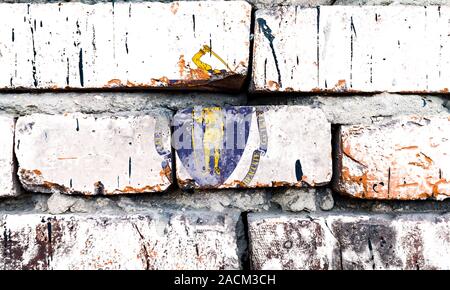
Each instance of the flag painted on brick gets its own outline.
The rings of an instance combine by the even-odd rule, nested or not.
[[[174,118],[174,126],[173,143],[176,151],[177,171],[178,184],[185,189],[194,188],[261,187],[290,185],[294,186],[326,184],[331,178],[331,143],[330,125],[321,110],[298,106],[286,107],[273,107],[269,106],[249,107],[195,107],[179,111]]]

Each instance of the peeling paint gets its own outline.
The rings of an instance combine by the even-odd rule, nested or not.
[[[241,269],[236,242],[236,225],[238,213],[208,213],[191,211],[162,214],[155,211],[148,211],[144,214],[124,215],[62,215],[58,216],[31,214],[13,215],[2,215],[0,219],[5,234],[0,236],[0,269],[40,269],[44,270],[57,269],[161,269]],[[202,224],[195,223],[202,216]],[[201,253],[200,258],[196,253]]]
[[[385,270],[404,269],[414,270],[421,269],[450,269],[450,244],[447,237],[448,231],[449,215],[442,215],[438,218],[432,214],[406,214],[401,216],[336,214],[332,215],[307,215],[249,214],[249,229],[252,269],[259,270],[277,269],[304,270],[334,269],[339,270],[364,270],[381,269]]]
[[[16,135],[22,146],[16,150],[19,167],[19,178],[25,188],[32,191],[49,193],[54,192],[91,195],[104,194],[109,195],[164,191],[169,187],[172,181],[171,174],[171,162],[169,113],[163,110],[150,112],[146,115],[126,116],[111,116],[76,114],[54,115],[43,115],[37,114],[19,118],[18,121]],[[69,130],[76,121],[82,124],[82,130]]]
[[[221,83],[230,91],[236,91],[240,89],[246,77],[249,60],[251,5],[243,1],[214,1],[216,2],[128,3],[98,3],[91,5],[80,3],[0,3],[0,24],[8,30],[7,40],[3,33],[0,37],[0,43],[4,44],[0,57],[2,68],[0,75],[0,89],[43,89],[62,90],[66,89],[139,88],[149,88],[202,89],[217,90],[216,81],[225,80]],[[188,73],[179,75],[179,55],[193,56],[206,47],[210,48],[203,53],[202,62],[212,67],[211,73],[207,69],[198,67],[198,63],[188,58],[183,66]],[[184,27],[193,20],[197,23],[195,33],[187,33]],[[38,19],[46,19],[45,25],[35,24]],[[113,27],[105,26],[105,21],[111,23]],[[219,53],[228,59],[220,58]]]

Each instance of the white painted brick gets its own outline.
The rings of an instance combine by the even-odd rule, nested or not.
[[[324,6],[314,8],[303,8],[291,6],[256,11],[256,17],[253,77],[253,89],[257,91],[297,91],[376,92],[380,91],[399,92],[448,92],[450,71],[449,51],[450,39],[448,35],[450,11],[448,6]]]
[[[11,116],[0,116],[0,182],[0,197],[9,196],[16,196],[21,192],[17,186],[16,181],[16,175],[14,161],[14,155],[13,151],[14,147],[14,133],[15,119]]]
[[[156,213],[148,212],[144,214],[122,215],[49,215],[29,214],[5,215],[0,217],[1,233],[0,237],[2,257],[0,264],[1,269],[236,269],[240,268],[236,239],[236,226],[238,214],[219,214],[208,212],[194,212]]]
[[[251,265],[254,269],[404,269],[450,269],[450,241],[448,237],[450,233],[450,215],[413,214],[394,217],[382,215],[338,215],[316,216],[294,215],[267,215],[249,214],[249,229]]]
[[[415,116],[404,116],[388,121],[381,121],[372,125],[341,126],[338,159],[338,179],[336,189],[344,193],[355,197],[373,199],[421,199],[430,198],[443,199],[450,196],[450,157],[449,153],[450,117],[446,116],[423,117]]]
[[[178,87],[182,88],[195,87],[223,88],[233,90],[239,89],[247,73],[249,53],[250,18],[251,6],[243,1],[230,2],[220,1],[215,2],[199,1],[198,2],[148,3],[99,3],[92,5],[80,3],[12,4],[0,3],[0,61],[2,68],[0,75],[0,88],[12,89],[16,88],[41,89],[140,87]],[[208,72],[208,68],[198,68],[192,59],[205,44],[224,61],[208,52],[200,59],[217,72]]]
[[[19,118],[16,127],[16,153],[19,164],[19,177],[24,187],[31,191],[45,192],[80,193],[88,195],[99,194],[114,194],[164,191],[171,183],[171,157],[169,115],[166,111],[156,111],[147,115],[125,116],[107,116],[79,114],[51,115],[35,114]]]
[[[325,184],[329,182],[332,174],[331,163],[331,126],[321,110],[303,106],[226,107],[195,107],[179,111],[174,118],[175,131],[173,137],[176,153],[178,183],[183,188],[213,188],[286,186],[301,186],[307,184],[312,186]],[[232,136],[234,127],[238,137]],[[251,166],[256,163],[256,168]]]

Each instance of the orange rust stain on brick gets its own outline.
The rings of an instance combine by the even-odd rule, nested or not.
[[[397,150],[407,150],[414,149],[418,149],[418,146],[404,146],[406,147],[401,147]]]
[[[438,185],[444,184],[447,182],[444,178],[436,182],[430,182],[429,179],[434,179],[437,177],[429,176],[427,177],[423,176],[417,178],[418,182],[413,182],[405,183],[402,179],[408,176],[401,176],[398,172],[399,168],[395,167],[392,167],[390,186],[391,190],[389,196],[385,196],[390,199],[405,200],[413,200],[426,199],[434,196],[435,197],[440,194],[449,195],[450,192],[445,192],[445,190],[440,189]]]
[[[342,90],[346,89],[346,81],[343,79],[339,80],[338,80],[337,84],[334,86],[333,90]]]
[[[237,187],[247,187],[247,185],[241,181],[239,180],[234,180],[228,183],[230,185],[228,186]]]
[[[136,84],[128,80],[127,81],[126,87],[127,86],[128,87],[132,87],[136,86]]]
[[[450,193],[447,189],[447,191],[443,188],[441,188],[442,185],[449,186],[450,189],[450,181],[448,181],[445,179],[441,179],[433,184],[432,185],[432,192],[435,197],[441,194],[448,195],[450,195]]]
[[[163,77],[159,79],[160,81],[167,85],[168,85],[170,81],[169,80],[167,77]]]
[[[344,142],[343,146],[342,144],[343,149],[342,150],[343,154],[354,162],[364,167],[368,167],[360,161],[355,158],[351,152],[351,150],[350,143]]]
[[[343,148],[343,153],[346,155],[351,155],[351,150],[350,143],[348,142],[343,142],[342,146]]]
[[[127,193],[137,193],[152,192],[156,191],[160,192],[161,190],[161,189],[160,185],[150,186],[149,185],[141,188],[135,188],[131,186],[127,186],[124,188],[119,190],[120,192]]]
[[[389,178],[387,173],[383,178],[374,176],[367,172],[358,176],[350,174],[350,169],[342,165],[340,180],[344,184],[361,186],[361,191],[351,194],[355,197],[369,199],[382,199],[413,200],[426,199],[431,197],[444,196],[450,196],[450,180],[442,179],[440,173],[438,179],[437,174],[433,168],[434,161],[423,152],[414,152],[414,150],[421,149],[417,146],[409,146],[401,147],[397,144],[396,151],[405,150],[413,150],[413,152],[408,154],[410,160],[403,160],[399,165],[395,156],[385,156],[386,162],[390,163],[389,170]],[[353,150],[348,142],[343,138],[341,145],[343,154],[350,156]],[[409,166],[417,166],[423,168],[417,176],[403,170]]]
[[[62,191],[69,191],[67,187],[51,182],[47,181],[43,181],[41,185],[42,186],[45,188],[52,190],[57,189],[55,190]]]
[[[169,84],[169,79],[165,76],[162,77],[157,79],[153,78],[151,80],[151,85],[154,86],[160,85],[157,83],[162,83],[163,85],[168,86]]]
[[[277,82],[270,80],[267,82],[270,89],[280,90],[278,89],[280,89],[280,85]]]
[[[34,170],[29,170],[21,168],[19,172],[19,173],[22,177],[24,181],[31,183],[34,183],[36,180],[38,176],[42,176],[42,172],[36,169]]]
[[[275,187],[280,187],[284,186],[289,185],[289,183],[277,181],[272,181],[272,186]]]
[[[106,86],[107,87],[118,87],[122,86],[122,81],[118,79],[113,79],[109,81],[108,82]]]
[[[167,166],[161,170],[159,174],[160,174],[161,177],[164,181],[164,178],[166,178],[170,181],[172,181],[172,175],[171,168],[168,166]]]
[[[184,57],[184,55],[180,55],[178,63],[180,77],[183,78],[186,67],[186,63]]]
[[[190,68],[189,71],[188,80],[206,80],[210,79],[210,75],[205,71],[199,68],[195,69]]]
[[[181,79],[189,81],[196,80],[208,80],[212,77],[211,76],[208,72],[200,68],[196,68],[196,69],[191,68],[186,64],[186,60],[184,59],[184,55],[180,55],[178,63],[178,69],[180,76]],[[175,84],[183,84],[183,81],[180,80],[180,81]]]
[[[423,168],[425,169],[429,169],[431,164],[430,163],[418,162],[408,162],[409,165],[411,165]]]
[[[128,80],[127,79],[126,87],[138,87],[136,88],[148,87],[148,85],[143,83],[138,83],[132,82]]]
[[[417,152],[416,157],[424,156],[422,157],[424,157],[426,162],[430,164],[433,164],[433,159],[432,159],[426,155],[422,152],[418,153]]]
[[[364,175],[356,176],[350,174],[350,171],[348,167],[343,167],[341,170],[341,179],[346,183],[355,183],[362,186],[364,191],[353,196],[360,198],[370,198],[372,197],[368,187],[368,178],[367,173],[362,174]]]
[[[423,193],[420,193],[416,195],[418,197],[415,199],[423,199],[421,200],[425,199],[428,199],[430,196],[431,195],[425,192],[421,192]]]

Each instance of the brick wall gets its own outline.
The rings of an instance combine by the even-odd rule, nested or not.
[[[7,269],[450,269],[450,171],[450,103],[448,98],[450,69],[450,8],[442,1],[330,1],[326,0],[260,1],[115,2],[93,1],[57,3],[50,1],[5,1],[0,2],[0,253],[0,268]]]

